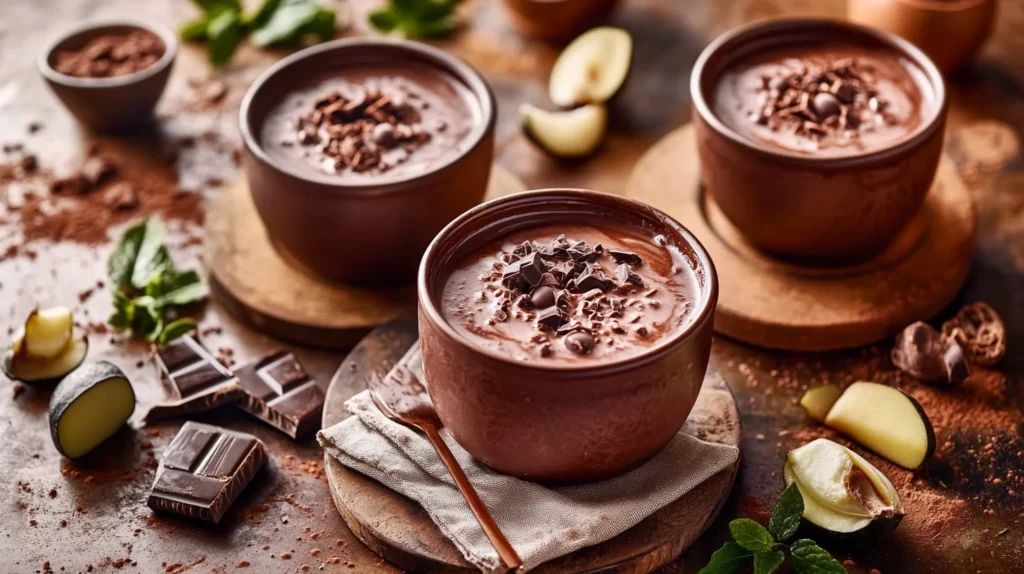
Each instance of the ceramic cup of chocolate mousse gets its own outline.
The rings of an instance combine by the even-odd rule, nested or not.
[[[39,71],[53,92],[79,121],[95,131],[109,131],[133,128],[150,121],[168,80],[177,51],[178,44],[174,33],[162,26],[147,22],[120,19],[85,24],[68,31],[51,42],[40,54],[38,62]]]
[[[435,48],[409,41],[350,39],[324,43],[299,52],[270,67],[250,88],[241,105],[240,120],[245,151],[243,163],[252,197],[273,244],[284,256],[299,267],[330,280],[361,285],[381,285],[413,282],[420,258],[429,242],[448,222],[484,199],[491,167],[496,112],[493,94],[484,79],[467,64]]]
[[[703,181],[707,191],[730,221],[755,247],[777,256],[837,263],[867,259],[883,251],[921,208],[934,178],[942,147],[947,101],[940,70],[916,47],[891,34],[839,21],[815,19],[783,19],[746,26],[720,36],[701,54],[691,77],[691,90]]]
[[[440,418],[459,443],[478,460],[499,472],[543,483],[563,484],[596,481],[632,470],[659,452],[681,428],[699,393],[708,364],[718,289],[715,269],[703,246],[682,225],[650,206],[618,196],[582,190],[552,189],[517,194],[488,202],[457,218],[436,237],[424,255],[418,279],[420,345],[427,388]]]

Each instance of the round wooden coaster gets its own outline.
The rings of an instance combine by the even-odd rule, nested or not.
[[[959,177],[951,159],[945,156],[940,161],[935,182],[922,210],[886,251],[872,260],[849,267],[813,266],[784,261],[762,254],[746,242],[702,189],[694,129],[685,125],[654,145],[638,162],[628,182],[626,194],[661,209],[691,230],[708,250],[719,274],[720,292],[715,325],[716,332],[757,346],[798,351],[820,351],[863,346],[891,337],[908,324],[935,316],[953,299],[967,277],[975,241],[976,221],[972,196]]]
[[[330,456],[324,455],[327,476],[334,501],[347,525],[361,541],[389,562],[405,570],[417,572],[476,572],[418,504],[366,477],[343,466]],[[601,572],[613,571],[622,574],[645,574],[674,559],[703,533],[718,514],[728,497],[740,466],[739,459],[735,464],[717,474],[681,498],[615,538],[544,564],[533,571],[542,574]],[[323,414],[323,428],[333,425],[350,416],[344,407],[345,400],[366,388],[365,379],[371,373],[386,374],[418,337],[415,316],[406,316],[373,331],[350,353],[333,378],[327,392]],[[705,440],[741,447],[740,415],[732,393],[717,371],[711,368],[697,402],[684,427],[688,432]]]
[[[415,305],[415,285],[395,288],[361,288],[330,282],[304,271],[274,248],[259,217],[244,178],[224,189],[212,202],[206,216],[206,263],[211,272],[211,290],[231,313],[268,335],[301,344],[341,349],[351,348],[372,328],[399,316]],[[525,186],[507,170],[493,166],[486,200],[525,190]]]

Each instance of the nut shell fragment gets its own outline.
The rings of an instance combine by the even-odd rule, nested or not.
[[[945,336],[955,340],[967,353],[971,361],[981,366],[993,366],[1002,359],[1006,351],[1006,330],[1001,318],[989,305],[983,302],[976,302],[964,306],[955,317],[943,324],[942,331]]]

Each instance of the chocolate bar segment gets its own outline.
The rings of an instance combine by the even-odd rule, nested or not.
[[[172,443],[165,452],[147,503],[152,510],[172,512],[216,524],[266,461],[264,445],[253,436],[209,425],[188,421],[181,428]]]
[[[291,352],[277,351],[236,371],[236,375],[247,396],[238,406],[293,438],[298,438],[318,429],[324,402],[324,395],[315,380],[311,378]]]
[[[161,378],[176,398],[171,401],[152,406],[142,419],[148,423],[167,418],[206,411],[244,398],[245,394],[234,375],[222,365],[191,335],[185,335],[159,350],[156,355],[156,360],[161,372]]]

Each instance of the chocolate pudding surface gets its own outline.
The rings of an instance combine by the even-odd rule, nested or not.
[[[472,144],[471,131],[482,121],[479,104],[468,88],[449,73],[424,66],[384,63],[371,65],[363,63],[326,70],[292,89],[270,110],[260,129],[260,145],[275,162],[301,174],[316,177],[330,176],[342,183],[364,184],[405,179],[435,170],[462,155]]]
[[[917,131],[933,103],[933,95],[921,70],[895,50],[887,47],[835,42],[789,45],[746,53],[730,63],[714,85],[713,105],[715,115],[728,126],[744,137],[787,152],[826,157],[854,156],[893,146]]]
[[[610,363],[642,355],[692,324],[699,295],[696,262],[686,247],[682,249],[655,231],[596,218],[570,223],[552,223],[524,229],[488,243],[461,260],[446,279],[440,304],[444,318],[456,332],[477,346],[517,360],[549,365],[588,366]]]

